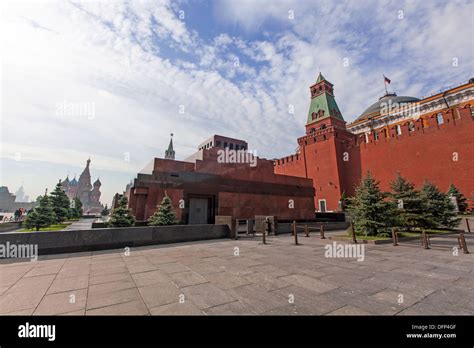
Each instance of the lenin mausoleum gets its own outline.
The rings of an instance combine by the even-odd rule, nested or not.
[[[472,104],[474,97],[474,78],[466,83],[422,99],[387,93],[365,110],[354,122],[347,124],[337,105],[333,85],[320,73],[315,83],[310,88],[310,103],[304,135],[297,139],[298,145],[296,153],[278,159],[268,160],[254,157],[256,166],[246,161],[223,161],[219,159],[223,151],[248,152],[246,141],[215,135],[198,146],[198,152],[184,161],[175,160],[172,139],[164,159],[156,158],[127,186],[125,194],[129,200],[129,205],[138,220],[145,220],[152,215],[165,195],[170,197],[179,219],[186,224],[214,223],[216,215],[231,216],[235,219],[251,219],[258,215],[274,216],[280,219],[315,219],[315,212],[335,212],[341,210],[341,194],[351,196],[368,171],[381,183],[381,188],[386,191],[398,172],[418,188],[428,179],[446,193],[450,184],[454,184],[466,197],[470,208],[474,208],[474,110]]]

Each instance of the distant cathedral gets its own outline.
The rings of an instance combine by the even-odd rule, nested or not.
[[[101,194],[100,189],[101,183],[99,179],[96,180],[92,186],[91,181],[91,176],[89,168],[91,160],[89,158],[85,168],[77,181],[75,177],[70,181],[68,175],[65,180],[62,181],[63,188],[69,199],[72,200],[76,197],[80,199],[83,205],[84,213],[98,213],[102,210],[102,206],[100,202],[100,198]]]

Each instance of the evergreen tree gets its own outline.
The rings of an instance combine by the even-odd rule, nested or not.
[[[349,199],[349,204],[348,211],[357,234],[370,235],[387,235],[389,232],[389,228],[393,223],[393,212],[395,208],[393,202],[387,200],[387,193],[380,191],[379,184],[371,175],[369,171],[366,177],[356,189],[356,195]]]
[[[64,221],[70,217],[70,203],[69,199],[63,189],[60,180],[55,188],[53,192],[51,192],[50,196],[51,203],[56,216],[56,223],[60,223]]]
[[[82,203],[78,197],[75,197],[72,202],[71,204],[70,211],[70,217],[76,219],[77,219],[81,218],[83,214]]]
[[[126,227],[133,226],[135,222],[135,219],[131,212],[127,207],[128,201],[124,195],[118,202],[118,207],[112,210],[112,211],[108,225],[112,227]]]
[[[466,198],[464,196],[452,183],[449,187],[447,194],[448,194],[448,198],[451,195],[455,197],[456,197],[457,201],[458,207],[459,212],[465,212],[467,208]]]
[[[347,207],[349,203],[348,197],[345,191],[343,191],[340,198],[341,210],[342,211],[346,211]]]
[[[49,198],[46,194],[37,198],[38,204],[33,211],[28,214],[25,221],[25,227],[29,229],[35,228],[37,232],[41,228],[48,227],[56,221],[56,217],[52,206]]]
[[[148,220],[148,225],[154,226],[159,225],[171,225],[176,224],[176,216],[173,210],[171,199],[167,196],[165,196],[162,201],[160,205],[159,204],[158,209]]]
[[[107,204],[106,205],[101,212],[102,217],[103,216],[105,216],[109,215],[109,210]]]
[[[455,209],[448,196],[442,192],[433,184],[427,181],[426,180],[421,191],[421,197],[423,201],[423,214],[428,224],[424,227],[433,228],[439,228],[443,227],[452,228],[457,227],[460,221],[456,214]]]
[[[396,212],[396,222],[398,226],[409,229],[425,226],[426,222],[423,215],[423,203],[419,192],[415,190],[414,185],[406,180],[397,172],[397,177],[390,185],[392,192],[390,195],[397,206]]]

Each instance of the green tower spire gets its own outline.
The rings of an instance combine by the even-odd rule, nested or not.
[[[327,118],[332,117],[344,121],[333,94],[333,85],[325,79],[320,71],[315,84],[310,87],[311,95],[311,101],[309,110],[308,114],[307,125],[313,123],[320,121]]]

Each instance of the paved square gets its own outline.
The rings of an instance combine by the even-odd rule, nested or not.
[[[317,236],[299,238],[301,245],[294,246],[292,236],[267,237],[268,245],[263,245],[258,238],[234,240],[219,240],[132,248],[129,255],[125,256],[122,250],[114,250],[43,256],[36,262],[26,262],[15,260],[2,260],[0,264],[0,315],[22,314],[27,315],[244,315],[252,314],[277,315],[403,315],[411,314],[442,315],[450,314],[474,315],[474,254],[453,255],[453,247],[457,246],[456,235],[443,236],[432,238],[432,247],[429,251],[421,248],[419,241],[404,242],[396,248],[390,244],[380,245],[365,245],[365,261],[346,258],[325,258],[325,246],[332,243],[330,239],[322,240]],[[466,234],[466,240],[474,253],[474,234]]]

